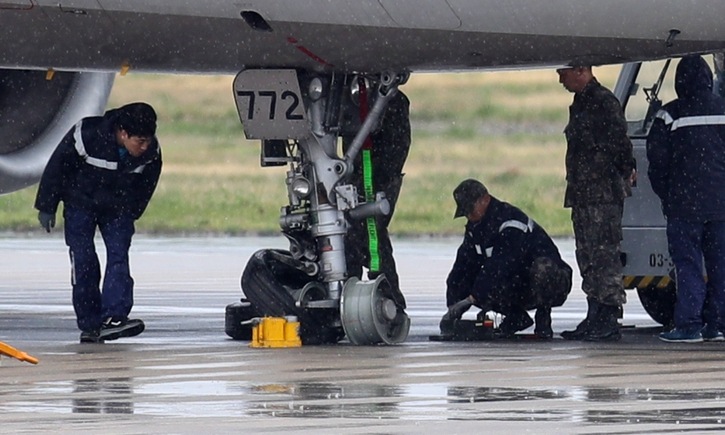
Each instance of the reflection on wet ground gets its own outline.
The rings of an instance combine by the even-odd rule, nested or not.
[[[576,421],[591,423],[647,423],[651,422],[681,424],[694,423],[721,424],[725,413],[725,402],[718,408],[713,402],[722,402],[725,397],[725,390],[715,390],[709,392],[599,388],[556,389],[533,390],[508,388],[458,387],[432,384],[403,387],[388,387],[373,385],[340,386],[324,384],[300,384],[296,385],[267,385],[254,387],[256,391],[263,390],[262,394],[271,396],[260,402],[250,404],[249,411],[280,417],[302,416],[324,418],[334,417],[355,418],[376,416],[380,418],[397,419],[485,420]],[[585,402],[650,402],[655,409],[629,412],[600,410],[577,410],[556,409],[556,401],[566,402],[571,400]],[[453,405],[484,403],[494,404],[498,402],[527,402],[527,409],[488,410],[484,407],[462,407]],[[679,401],[709,402],[708,407],[679,410],[660,409],[661,402]],[[546,408],[540,408],[542,400],[547,403]]]
[[[170,416],[263,414],[274,417],[418,419],[423,420],[480,420],[573,421],[589,423],[616,423],[699,424],[722,425],[725,415],[725,389],[697,390],[679,390],[593,387],[568,387],[552,389],[537,389],[451,386],[443,384],[424,384],[385,386],[372,384],[340,385],[329,383],[268,384],[247,385],[221,381],[195,381],[154,383],[135,388],[139,382],[129,378],[108,378],[104,379],[84,379],[67,382],[38,383],[32,388],[26,388],[27,400],[5,401],[0,405],[1,412],[39,412],[110,414],[162,414]],[[144,401],[146,396],[193,398],[197,400],[171,400],[162,404]],[[585,402],[588,406],[568,409],[571,402]],[[599,404],[615,405],[617,409],[596,409]],[[41,396],[50,397],[57,396],[59,401],[37,400]],[[636,409],[622,410],[622,404],[637,405]],[[70,403],[65,403],[61,397],[71,397]],[[672,403],[678,403],[677,408],[668,407]]]
[[[73,413],[134,414],[133,394],[131,379],[125,378],[112,378],[110,379],[85,379],[74,381],[73,400]]]
[[[696,425],[698,429],[725,430],[725,389],[685,390],[595,387],[523,388],[453,386],[444,383],[396,385],[360,384],[343,385],[323,382],[253,384],[213,380],[159,382],[121,377],[117,378],[80,379],[69,382],[36,382],[22,387],[24,400],[4,400],[0,405],[0,413],[18,413],[140,414],[187,417],[265,416],[275,418],[309,418],[376,419],[426,421],[530,422],[565,422],[581,424],[673,425],[686,432],[688,425]],[[13,391],[2,381],[5,399],[14,397]]]

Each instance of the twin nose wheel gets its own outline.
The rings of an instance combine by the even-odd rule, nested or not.
[[[402,304],[395,296],[386,278],[381,275],[374,280],[364,282],[355,277],[350,277],[344,286],[340,303],[340,317],[343,328],[348,339],[351,343],[357,345],[394,344],[402,342],[407,338],[410,327],[410,319],[404,311]]]

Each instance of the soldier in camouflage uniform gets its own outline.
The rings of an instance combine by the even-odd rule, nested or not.
[[[356,159],[351,181],[356,187],[360,196],[365,194],[364,164],[370,163],[368,169],[372,176],[372,192],[384,192],[390,205],[390,212],[384,216],[378,216],[353,222],[349,228],[346,238],[346,258],[348,273],[352,276],[362,277],[363,267],[368,269],[368,278],[373,279],[383,273],[393,289],[399,290],[399,279],[393,254],[393,248],[388,231],[388,226],[392,218],[403,181],[403,167],[408,155],[411,142],[411,129],[409,119],[409,99],[399,90],[389,101],[379,128],[373,132]],[[343,152],[352,142],[352,137],[343,137]],[[369,159],[362,158],[367,151]]]
[[[565,130],[567,142],[566,164],[567,174],[567,186],[564,205],[572,209],[571,215],[576,243],[576,256],[583,280],[582,288],[587,296],[588,310],[586,318],[573,331],[563,331],[562,336],[566,339],[593,341],[615,341],[621,338],[617,321],[622,305],[627,301],[622,281],[622,265],[620,257],[620,244],[622,237],[621,223],[625,196],[631,195],[631,185],[635,175],[632,144],[627,135],[627,124],[620,104],[616,97],[596,80],[589,65],[558,69],[560,83],[569,91],[575,94],[570,110],[569,122]]]

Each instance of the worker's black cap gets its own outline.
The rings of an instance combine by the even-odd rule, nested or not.
[[[472,179],[467,179],[462,182],[454,189],[453,194],[457,207],[454,215],[454,219],[463,216],[469,215],[473,210],[476,201],[488,193],[487,188],[479,181]]]
[[[140,102],[125,105],[117,110],[118,114],[118,119],[117,121],[118,127],[126,131],[131,136],[154,136],[156,132],[157,115],[153,107],[146,103]]]

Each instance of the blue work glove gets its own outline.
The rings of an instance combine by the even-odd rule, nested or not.
[[[49,234],[51,230],[55,225],[55,213],[48,213],[40,211],[38,215],[38,219],[40,223],[41,227],[43,227]]]

